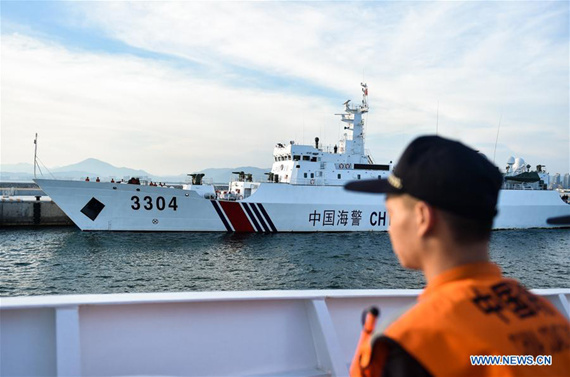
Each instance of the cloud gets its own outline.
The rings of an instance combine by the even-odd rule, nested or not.
[[[492,157],[499,119],[501,123],[497,160],[500,167],[512,151],[533,163],[543,163],[559,172],[569,171],[568,3],[514,2],[377,3],[229,2],[66,2],[62,24],[156,55],[160,58],[73,50],[42,40],[26,45],[20,37],[3,35],[3,72],[20,71],[9,81],[3,73],[4,108],[16,119],[24,118],[37,124],[37,114],[24,111],[31,100],[22,101],[27,90],[37,91],[31,95],[55,130],[61,125],[66,143],[73,144],[78,123],[84,124],[81,133],[103,127],[107,140],[113,142],[115,163],[150,170],[160,154],[160,168],[227,166],[237,159],[244,164],[267,166],[274,142],[326,134],[328,143],[334,143],[339,130],[333,113],[340,110],[337,105],[347,99],[359,100],[358,83],[364,79],[369,83],[371,111],[367,122],[368,147],[377,158],[395,159],[411,139],[421,133],[434,133],[437,122],[440,134],[462,140]],[[26,65],[36,79],[27,79],[21,68]],[[89,157],[97,157],[83,145],[78,151]],[[8,95],[13,91],[21,92],[22,97]],[[95,140],[96,131],[90,132],[90,140]]]
[[[290,139],[286,132],[299,130],[304,113],[306,125],[319,124],[315,127],[306,126],[307,133],[319,133],[322,113],[332,114],[335,110],[319,99],[227,87],[182,73],[154,62],[130,56],[96,54],[71,52],[57,45],[49,44],[23,36],[3,36],[2,55],[4,72],[10,72],[2,78],[3,95],[2,128],[2,158],[5,163],[29,160],[32,154],[32,142],[35,131],[40,134],[40,154],[47,165],[64,165],[90,157],[99,158],[116,165],[143,168],[156,174],[177,174],[205,168],[239,165],[271,166],[272,161],[271,153],[275,142]]]

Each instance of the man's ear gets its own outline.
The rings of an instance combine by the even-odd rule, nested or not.
[[[423,237],[431,232],[434,226],[436,221],[436,214],[434,208],[425,202],[423,201],[418,201],[415,206],[414,210],[416,222],[416,227],[418,234],[418,236]]]

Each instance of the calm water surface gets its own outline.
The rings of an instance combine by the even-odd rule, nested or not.
[[[425,281],[420,273],[402,269],[392,251],[387,233],[243,234],[208,233],[128,233],[82,232],[73,227],[65,228],[18,229],[0,229],[0,296],[142,292],[207,291],[215,290],[328,289],[424,288]],[[505,274],[518,279],[529,288],[570,288],[570,229],[553,230],[533,230],[499,231],[492,233],[491,258],[502,267]]]

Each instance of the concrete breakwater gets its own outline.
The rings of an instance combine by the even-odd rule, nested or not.
[[[0,199],[0,227],[23,226],[69,226],[74,224],[63,211],[52,201],[48,199],[35,200],[35,197],[11,197]]]
[[[70,226],[74,224],[65,213],[36,185],[32,183],[28,184],[16,183],[2,183],[0,186],[0,191],[2,195],[0,199],[0,227],[25,226]]]

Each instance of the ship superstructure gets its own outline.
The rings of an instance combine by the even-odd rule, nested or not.
[[[362,102],[352,108],[349,100],[344,103],[345,113],[335,115],[341,116],[341,121],[345,124],[343,128],[343,137],[336,146],[325,149],[317,136],[314,145],[301,145],[291,141],[287,143],[276,143],[273,152],[273,163],[271,172],[267,174],[268,182],[304,186],[344,186],[347,182],[359,179],[386,178],[392,167],[392,162],[385,164],[374,164],[372,156],[365,152],[364,123],[363,115],[369,111],[368,102],[368,85],[362,82]],[[236,172],[238,179],[230,184],[230,198],[247,198],[259,187],[259,183],[254,182],[243,172]]]
[[[349,181],[357,179],[384,178],[391,169],[391,164],[373,164],[372,156],[365,154],[364,141],[364,122],[363,115],[368,112],[368,89],[366,84],[361,84],[363,95],[362,103],[354,107],[350,107],[350,99],[344,103],[346,113],[338,114],[344,124],[344,138],[330,150],[324,151],[319,142],[319,137],[315,138],[315,145],[297,145],[293,140],[286,145],[279,143],[275,146],[273,154],[274,162],[268,179],[278,182],[288,183],[296,185],[314,185],[341,186]]]
[[[526,163],[524,159],[520,157],[515,158],[512,156],[507,160],[506,172],[504,175],[504,182],[503,189],[524,190],[546,190],[550,182],[550,177],[544,165],[537,165],[535,170],[531,172],[531,165]]]

